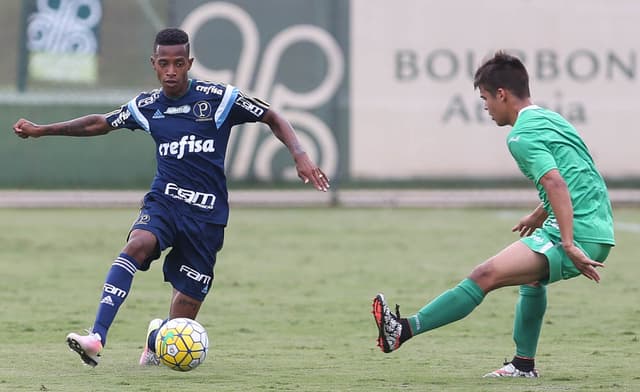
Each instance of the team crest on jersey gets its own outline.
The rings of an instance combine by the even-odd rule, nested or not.
[[[148,224],[150,221],[150,215],[142,213],[141,213],[138,218],[134,224]]]
[[[212,110],[211,106],[209,102],[202,100],[204,101],[199,101],[194,104],[193,108],[193,112],[196,117],[196,121],[203,121],[212,120],[211,113],[212,115]]]

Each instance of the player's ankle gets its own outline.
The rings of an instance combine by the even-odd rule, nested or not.
[[[511,362],[515,368],[516,367],[519,370],[525,372],[529,372],[534,370],[535,366],[535,359],[533,358],[524,357],[520,356],[514,356]]]
[[[411,331],[410,324],[406,318],[401,318],[397,321],[399,321],[402,327],[401,333],[399,338],[400,344],[401,344],[410,339],[413,335]]]

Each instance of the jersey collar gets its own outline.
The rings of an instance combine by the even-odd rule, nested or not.
[[[528,110],[539,109],[541,108],[537,105],[532,104],[522,108],[518,113],[518,118],[524,111]]]
[[[193,79],[189,79],[188,82],[188,86],[183,95],[178,97],[170,97],[165,94],[164,91],[162,92],[164,97],[172,101],[177,101],[179,100],[188,94],[191,89]]]

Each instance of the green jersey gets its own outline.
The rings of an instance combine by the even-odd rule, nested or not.
[[[507,143],[509,150],[523,174],[534,182],[544,207],[549,216],[542,227],[560,236],[559,227],[545,191],[540,182],[541,177],[553,169],[557,169],[567,184],[574,210],[574,240],[615,245],[612,210],[605,182],[596,168],[592,158],[585,144],[573,126],[559,114],[552,111],[532,105],[521,110],[515,123],[507,138]]]

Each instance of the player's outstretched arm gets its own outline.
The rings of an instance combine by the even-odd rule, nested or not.
[[[91,136],[102,135],[107,133],[114,129],[106,120],[105,115],[96,114],[92,114],[67,121],[56,123],[41,125],[36,124],[26,119],[21,119],[16,122],[13,127],[14,133],[18,136],[22,138],[56,135],[69,136]]]
[[[330,185],[329,180],[322,170],[312,162],[302,147],[290,123],[275,111],[271,108],[261,120],[270,127],[274,135],[287,147],[295,162],[299,178],[305,183],[311,181],[315,188],[322,191],[327,191]]]

